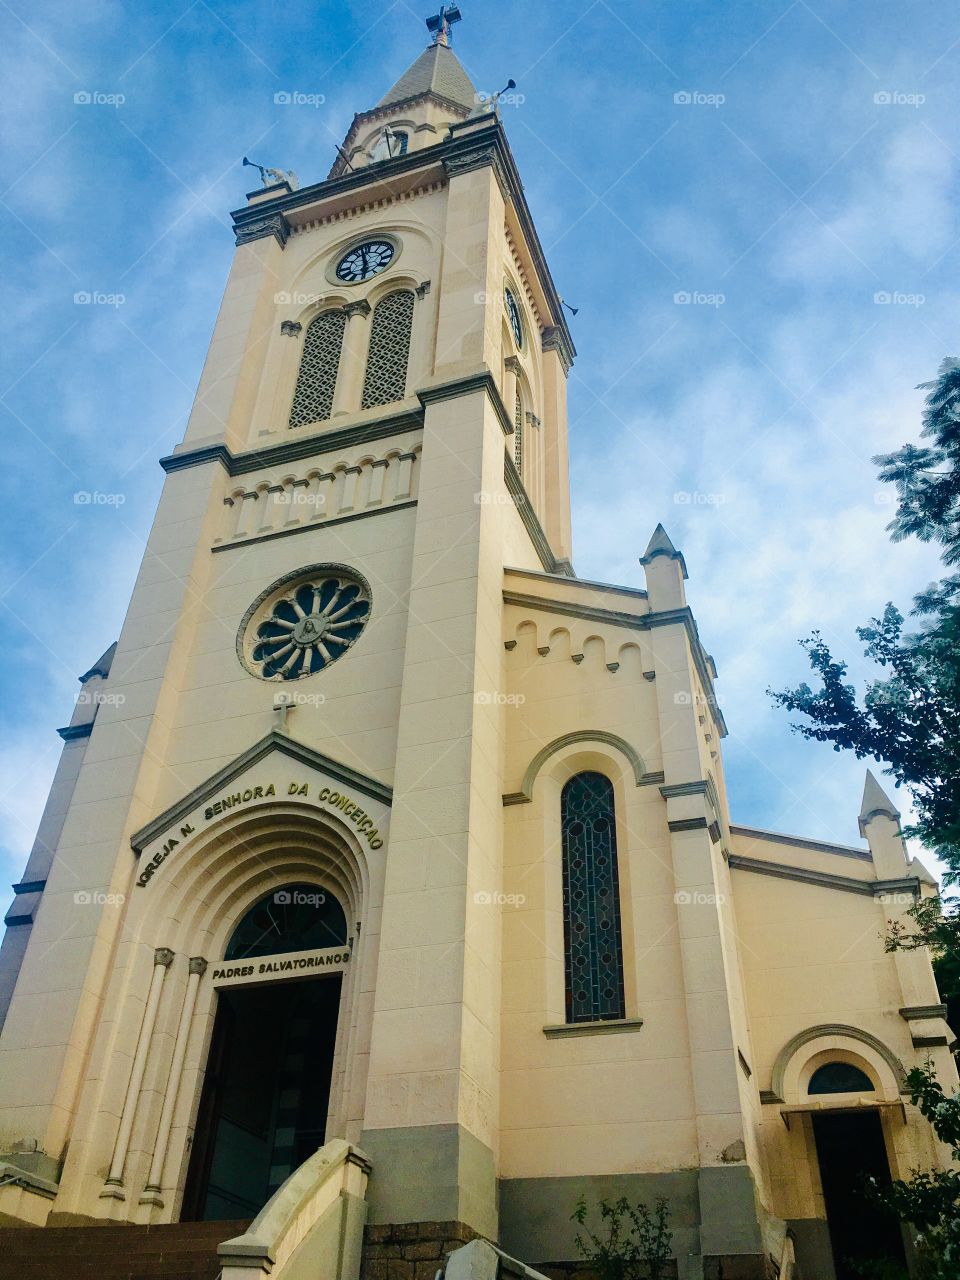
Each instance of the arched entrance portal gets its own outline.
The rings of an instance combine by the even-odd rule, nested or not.
[[[254,1216],[289,1175],[324,1142],[342,984],[342,967],[351,947],[344,909],[334,895],[314,884],[298,883],[281,886],[256,902],[239,921],[229,939],[222,963],[212,969],[217,988],[215,1020],[191,1155],[181,1217],[186,1220],[234,1220]]]

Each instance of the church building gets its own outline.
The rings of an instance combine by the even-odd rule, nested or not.
[[[579,1262],[572,1215],[582,1195],[597,1229],[599,1200],[666,1201],[678,1278],[847,1280],[856,1261],[879,1255],[914,1266],[911,1240],[860,1195],[860,1175],[889,1180],[949,1159],[905,1090],[905,1073],[930,1059],[947,1089],[957,1084],[948,1028],[927,953],[886,953],[886,927],[937,885],[905,848],[895,807],[869,773],[853,847],[738,825],[728,803],[716,670],[685,598],[686,562],[660,524],[640,557],[646,590],[577,577],[571,547],[566,385],[576,351],[494,97],[479,95],[450,45],[455,7],[428,21],[432,42],[377,104],[355,115],[330,175],[308,185],[272,168],[233,216],[237,246],[185,437],[164,459],[164,488],[119,638],[85,674],[38,834],[8,913],[0,965],[0,1278],[154,1276],[241,1280],[456,1280],[481,1239],[487,1274],[569,1276]]]

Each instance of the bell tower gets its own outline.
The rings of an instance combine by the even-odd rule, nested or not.
[[[66,734],[72,785],[55,802],[65,811],[43,880],[31,877],[25,945],[2,953],[12,995],[0,1048],[7,1085],[0,1103],[0,1151],[31,1144],[59,1173],[50,1222],[169,1222],[205,1200],[197,1165],[217,1011],[238,920],[268,894],[313,881],[342,904],[351,951],[338,1017],[325,1136],[357,1144],[373,1166],[367,1198],[372,1222],[456,1222],[496,1238],[501,978],[499,917],[485,906],[502,885],[505,660],[502,583],[505,565],[565,580],[571,575],[564,385],[575,352],[496,104],[478,94],[449,44],[456,7],[427,20],[432,41],[377,105],[355,115],[328,177],[306,185],[273,168],[233,216],[237,248],[184,439],[163,462],[165,487],[107,680],[112,694]]]
[[[907,1090],[908,1070],[932,1059],[947,1090],[956,1085],[949,1028],[927,955],[885,953],[885,926],[937,887],[904,847],[896,808],[868,776],[857,848],[735,824],[727,800],[716,670],[686,598],[686,559],[660,524],[639,560],[646,588],[578,578],[571,568],[565,383],[575,352],[499,114],[498,96],[479,96],[450,44],[460,10],[446,5],[427,22],[431,41],[378,104],[354,116],[328,176],[302,185],[291,172],[256,164],[262,183],[233,215],[237,246],[184,440],[163,460],[164,487],[120,636],[84,675],[53,787],[0,948],[0,1280],[19,1280],[39,1256],[80,1280],[94,1280],[118,1253],[137,1277],[169,1271],[170,1241],[186,1272],[241,1279],[419,1280],[478,1273],[559,1274],[577,1265],[576,1202],[666,1200],[678,1277],[833,1275],[853,1247],[892,1258],[903,1245],[849,1200],[844,1152],[858,1150],[859,1173],[882,1179],[949,1165]]]

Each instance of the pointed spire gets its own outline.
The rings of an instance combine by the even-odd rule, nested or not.
[[[662,523],[658,523],[644,553],[640,558],[640,564],[646,566],[658,556],[666,556],[679,562],[684,579],[689,578],[683,556],[674,546]]]
[[[900,813],[882,788],[871,770],[867,768],[861,808],[858,820],[861,836],[866,834],[866,827],[875,816],[884,815],[896,822],[900,820]]]
[[[433,94],[470,110],[477,102],[477,91],[455,54],[444,44],[436,43],[427,48],[397,81],[377,105],[378,109],[427,93]]]
[[[80,683],[85,683],[96,675],[105,679],[109,676],[112,663],[118,644],[115,640],[93,665],[89,670],[79,677]]]

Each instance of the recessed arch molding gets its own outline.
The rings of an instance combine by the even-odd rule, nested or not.
[[[811,1041],[826,1037],[841,1037],[861,1043],[874,1050],[891,1068],[901,1094],[909,1092],[906,1086],[906,1073],[901,1062],[885,1043],[870,1033],[860,1028],[843,1024],[822,1024],[803,1030],[790,1039],[780,1050],[772,1070],[771,1091],[777,1101],[783,1101],[783,1086],[787,1066],[798,1050]]]
[[[507,805],[531,802],[536,778],[547,760],[565,747],[582,743],[602,743],[615,749],[623,755],[628,761],[637,786],[663,783],[665,775],[661,772],[646,772],[641,757],[627,741],[615,734],[604,730],[579,730],[562,735],[540,749],[527,766],[519,792],[504,794],[502,804]]]

